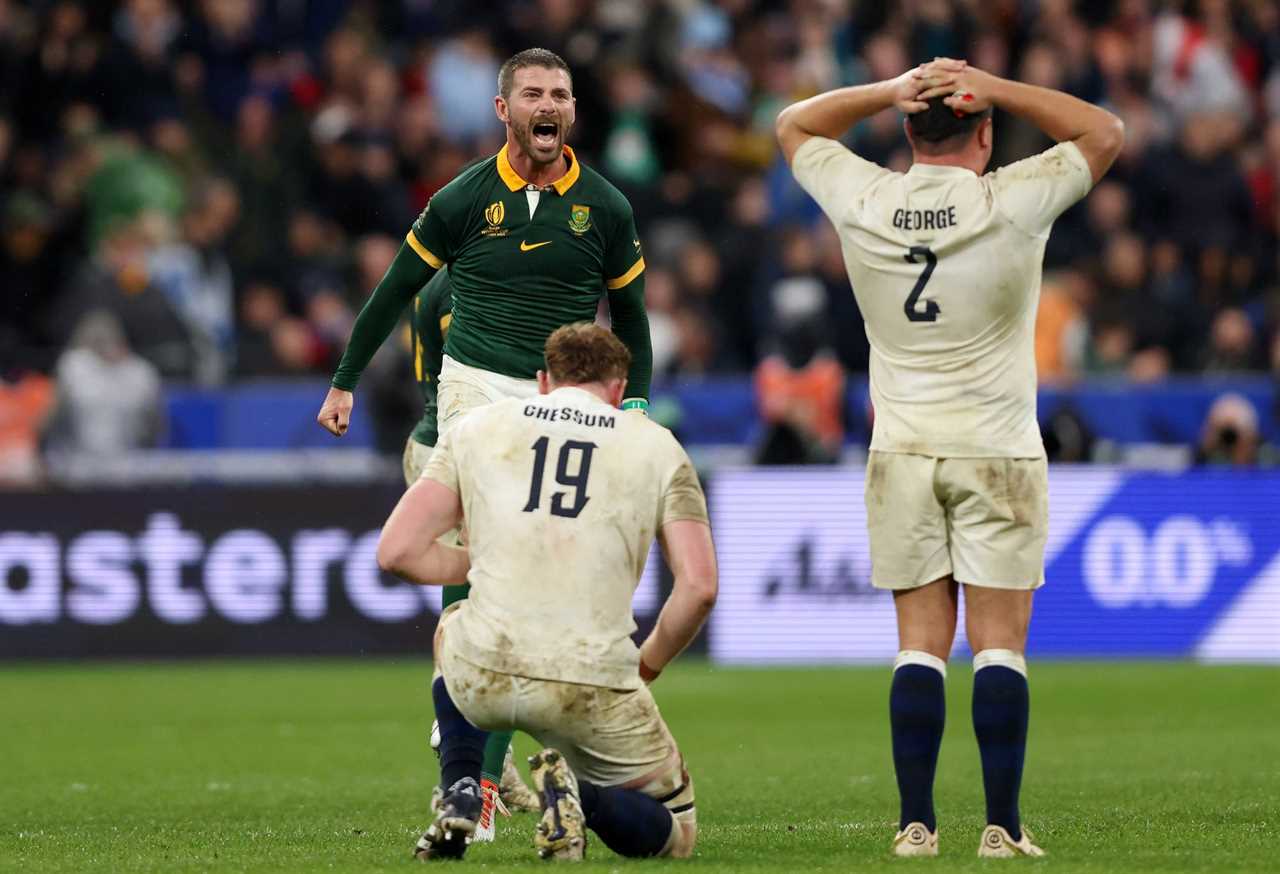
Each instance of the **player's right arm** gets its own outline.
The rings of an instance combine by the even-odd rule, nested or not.
[[[776,119],[776,133],[784,156],[796,180],[838,226],[844,213],[860,194],[890,171],[855,154],[837,140],[855,124],[882,111],[895,107],[908,114],[928,108],[917,96],[941,80],[924,73],[923,66],[908,71],[895,79],[830,91],[787,106]],[[953,61],[951,65],[960,70],[964,63]]]
[[[1057,142],[1073,142],[1087,162],[1095,184],[1103,177],[1119,154],[1124,142],[1124,125],[1119,117],[1104,109],[1060,91],[1001,78],[972,67],[956,70],[952,67],[956,62],[944,59],[923,66],[924,74],[938,83],[918,96],[924,100],[944,95],[944,102],[958,112],[980,112],[992,106],[1027,120]]]
[[[392,263],[357,316],[350,339],[331,382],[331,386],[317,418],[319,424],[338,437],[347,431],[353,403],[353,392],[365,367],[399,321],[404,309],[419,291],[445,263],[450,249],[444,221],[439,212],[429,204],[410,230]]]
[[[778,116],[775,127],[780,146],[788,165],[792,164],[799,148],[811,138],[838,139],[857,123],[882,111],[897,106],[905,115],[921,111],[928,107],[919,97],[921,92],[937,84],[936,73],[931,78],[923,65],[890,80],[832,90],[787,106]],[[953,61],[949,64],[958,70],[963,66],[962,62]]]
[[[381,531],[376,552],[379,567],[408,581],[422,585],[456,585],[466,583],[471,559],[466,549],[446,545],[439,542],[440,537],[460,524],[463,516],[458,471],[449,434],[439,441],[421,477],[402,496]]]

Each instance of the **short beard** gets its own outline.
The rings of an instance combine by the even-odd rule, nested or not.
[[[523,125],[513,122],[512,127],[515,137],[525,155],[536,164],[547,166],[560,159],[563,153],[563,148],[565,133],[563,126],[558,126],[559,148],[553,157],[544,162],[536,157],[532,141],[532,120],[528,123]]]

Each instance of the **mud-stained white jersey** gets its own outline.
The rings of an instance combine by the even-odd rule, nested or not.
[[[464,659],[491,670],[518,676],[623,689],[640,687],[632,601],[653,539],[664,523],[679,520],[708,521],[705,497],[690,459],[671,433],[642,415],[618,411],[585,390],[565,386],[538,398],[504,400],[470,412],[442,436],[422,475],[455,490],[462,502],[471,558],[470,595],[450,628],[450,643]]]
[[[1054,219],[1088,192],[1093,181],[1087,162],[1075,143],[1063,142],[1042,153],[981,176],[962,168],[916,164],[905,174],[892,172],[857,156],[836,141],[815,136],[801,145],[793,157],[793,175],[830,218],[840,237],[847,271],[865,322],[870,348],[870,388],[875,416],[871,449],[943,457],[1043,457],[1044,451],[1037,424],[1034,328],[1045,245]]]

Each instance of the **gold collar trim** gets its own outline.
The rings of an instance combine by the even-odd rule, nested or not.
[[[510,191],[514,192],[526,187],[529,183],[518,174],[511,165],[508,155],[508,149],[505,144],[497,155],[497,170],[501,178]],[[576,182],[580,175],[580,166],[575,154],[571,147],[565,145],[562,152],[569,160],[568,171],[551,185],[562,197]]]

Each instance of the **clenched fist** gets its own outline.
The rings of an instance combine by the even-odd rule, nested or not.
[[[348,428],[354,400],[351,392],[331,387],[328,392],[317,417],[317,422],[334,436],[341,436],[345,434]]]

